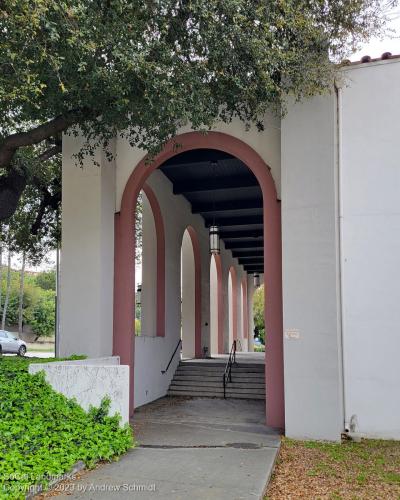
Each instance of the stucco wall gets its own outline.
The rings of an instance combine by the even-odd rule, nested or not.
[[[339,440],[343,427],[339,308],[338,295],[338,252],[336,172],[336,103],[334,95],[312,98],[304,103],[289,106],[287,115],[282,124],[282,210],[283,278],[285,397],[286,432],[289,437]]]
[[[347,84],[342,90],[341,177],[341,187],[343,204],[343,235],[342,239],[343,257],[343,327],[345,371],[346,421],[356,414],[358,422],[357,430],[369,436],[388,437],[400,439],[400,328],[400,158],[399,149],[400,127],[400,95],[399,91],[400,73],[400,63],[395,60],[353,67],[346,72]]]
[[[66,356],[74,353],[85,354],[91,357],[100,357],[112,354],[113,296],[114,252],[115,167],[113,163],[108,162],[99,151],[95,159],[102,167],[94,166],[89,158],[82,169],[78,167],[72,155],[78,151],[80,146],[79,138],[64,135],[63,140],[62,180],[62,235],[60,327],[60,342],[59,355]]]

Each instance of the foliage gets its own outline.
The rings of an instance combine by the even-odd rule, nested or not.
[[[255,334],[265,345],[265,330],[264,307],[264,285],[262,285],[256,289],[254,293],[253,302],[253,311],[255,330]]]
[[[84,139],[77,158],[80,162],[87,153],[99,164],[103,160],[94,154],[99,146],[105,149],[106,158],[112,156],[112,140],[118,132],[131,144],[154,153],[184,125],[191,124],[195,130],[209,130],[218,119],[227,122],[236,116],[248,126],[254,124],[261,130],[264,126],[263,119],[266,109],[279,109],[288,94],[298,99],[323,91],[331,85],[332,69],[327,56],[339,59],[360,41],[382,29],[382,0],[272,0],[222,0],[214,3],[204,0],[151,2],[119,0],[61,0],[3,0],[0,5],[0,200],[0,221],[11,216],[26,186],[38,183],[45,163],[61,151],[61,132],[82,133]]]
[[[41,296],[38,302],[32,311],[29,319],[29,323],[34,333],[39,336],[47,337],[53,335],[55,332],[55,307],[54,292],[50,291],[44,291]]]
[[[136,318],[135,319],[135,335],[138,336],[141,334],[141,323],[140,319]]]
[[[55,324],[55,292],[52,290],[45,290],[38,285],[41,283],[45,286],[52,286],[52,271],[35,275],[27,272],[25,276],[25,280],[23,300],[23,321],[24,325],[30,325],[34,333],[38,336],[50,336],[54,334]],[[11,283],[10,298],[7,313],[6,326],[18,326],[19,285],[19,272],[11,270]],[[5,276],[3,276],[3,297],[5,294]]]
[[[77,461],[82,460],[90,467],[100,460],[110,460],[123,453],[133,445],[132,432],[129,426],[119,427],[120,416],[107,417],[109,401],[104,400],[98,409],[92,409],[87,413],[75,402],[56,392],[46,383],[43,372],[33,375],[28,374],[28,365],[32,360],[4,357],[0,359],[0,434],[2,438],[0,442],[0,498],[19,499],[25,498],[25,492],[33,485],[43,483],[46,487],[48,476],[58,476],[69,471]]]
[[[37,286],[38,286],[44,290],[49,290],[56,291],[56,272],[55,270],[51,270],[49,271],[43,271],[36,275],[35,280]]]

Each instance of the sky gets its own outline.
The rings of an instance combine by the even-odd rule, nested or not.
[[[400,54],[400,6],[388,13],[388,15],[391,20],[388,25],[388,27],[392,32],[385,35],[383,39],[375,38],[371,39],[368,43],[363,43],[359,50],[348,58],[352,61],[359,61],[363,55],[368,55],[374,58],[378,58],[385,52],[390,52],[394,55]],[[38,266],[34,267],[28,265],[29,270],[35,271],[39,271],[51,269],[55,267],[55,252],[50,252],[47,261]],[[14,257],[12,263],[14,268],[19,268],[20,264],[18,257]],[[3,263],[5,260],[5,256],[3,256]]]
[[[383,39],[373,38],[369,42],[362,45],[359,51],[356,52],[348,58],[352,61],[360,60],[363,55],[368,55],[374,58],[380,57],[385,52],[390,52],[394,55],[400,54],[400,6],[389,11],[387,16],[391,19],[387,27],[393,32],[386,35]]]

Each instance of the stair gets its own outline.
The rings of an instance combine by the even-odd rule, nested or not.
[[[180,362],[172,380],[168,392],[168,396],[183,396],[223,398],[223,375],[225,368],[225,363],[203,360],[205,361],[182,361]],[[228,382],[226,388],[226,398],[253,399],[265,399],[265,369],[264,364],[248,363],[238,362],[232,369],[232,383]]]

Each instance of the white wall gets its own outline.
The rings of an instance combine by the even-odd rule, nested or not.
[[[284,330],[287,334],[284,339],[284,358],[286,433],[289,437],[339,440],[343,427],[339,308],[338,297],[338,252],[336,172],[336,103],[334,95],[312,98],[303,104],[289,105],[288,113],[282,123],[282,207]],[[294,329],[294,336],[289,332]]]
[[[92,159],[86,159],[83,168],[77,166],[72,156],[80,147],[79,138],[63,136],[62,184],[62,241],[60,329],[60,355],[65,356],[75,353],[96,357],[110,355],[112,351],[113,311],[114,236],[115,184],[115,165],[108,162],[99,151],[95,158],[102,167],[93,166]]]
[[[341,145],[343,217],[343,263],[344,341],[346,396],[346,421],[356,414],[358,422],[358,431],[367,435],[400,439],[400,217],[400,94],[399,90],[400,74],[400,64],[398,60],[355,66],[346,72],[348,86],[343,87]]]

